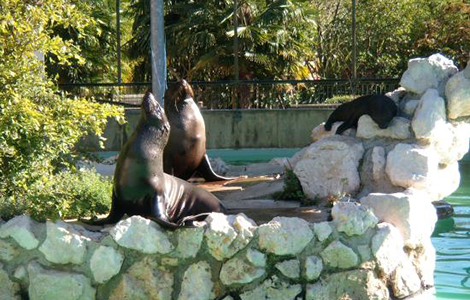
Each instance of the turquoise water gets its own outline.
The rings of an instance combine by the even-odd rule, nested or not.
[[[462,161],[460,165],[461,181],[459,189],[445,200],[454,206],[454,217],[443,220],[437,222],[435,230],[432,236],[432,242],[436,250],[436,264],[435,275],[436,297],[438,300],[451,299],[470,299],[470,161]]]

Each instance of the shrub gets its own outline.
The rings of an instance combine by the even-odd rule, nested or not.
[[[329,104],[340,104],[344,103],[349,102],[360,96],[358,95],[337,95],[330,98],[326,99],[324,103]]]
[[[299,180],[295,174],[294,171],[288,168],[285,168],[284,183],[284,188],[282,192],[275,193],[272,197],[276,200],[295,200],[300,201],[302,205],[310,205],[314,203],[303,193],[302,187]]]

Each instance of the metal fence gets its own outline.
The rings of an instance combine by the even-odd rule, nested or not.
[[[208,82],[196,81],[190,82],[195,94],[195,100],[200,106],[210,109],[253,108],[285,108],[298,105],[313,104],[334,103],[337,96],[350,95],[381,94],[394,90],[398,87],[399,79],[359,79],[354,82],[347,80],[299,80],[255,81],[216,81]],[[127,106],[139,106],[142,96],[150,87],[151,83],[105,83],[103,84],[60,84],[59,87],[73,95],[89,98],[93,98],[99,101],[114,103]],[[168,82],[169,86],[175,82]]]

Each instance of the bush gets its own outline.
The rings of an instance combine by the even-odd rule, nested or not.
[[[276,200],[293,200],[300,201],[302,205],[309,205],[313,204],[311,200],[307,198],[307,197],[303,192],[301,184],[299,180],[292,169],[285,168],[284,184],[284,188],[282,192],[276,193],[272,196]]]
[[[48,219],[66,219],[88,217],[109,212],[111,204],[112,185],[111,180],[106,177],[100,175],[93,170],[84,169],[74,172],[68,171],[64,171],[57,174],[49,181],[38,181],[29,187],[29,191],[27,197],[27,201],[18,201],[13,205],[0,197],[0,214],[3,218],[8,219],[14,216],[25,212],[35,219],[41,221]]]
[[[337,95],[330,98],[326,99],[324,103],[327,104],[340,104],[344,103],[349,102],[359,97],[359,95]]]

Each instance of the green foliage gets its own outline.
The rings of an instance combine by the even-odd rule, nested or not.
[[[3,218],[8,219],[18,214],[27,213],[33,218],[37,220],[54,219],[65,219],[86,217],[90,217],[99,214],[103,214],[108,212],[111,204],[112,184],[108,178],[101,176],[93,170],[81,170],[76,172],[64,171],[59,173],[52,177],[50,181],[37,181],[32,185],[29,188],[27,197],[28,201],[17,201],[14,206],[0,197],[0,214]]]
[[[313,203],[303,192],[302,187],[299,180],[295,174],[294,171],[288,168],[285,168],[284,183],[284,191],[273,194],[273,198],[277,200],[289,200],[300,201],[304,205],[312,205]]]
[[[82,61],[78,49],[73,43],[54,35],[54,28],[58,26],[72,27],[79,31],[83,30],[89,23],[89,18],[83,14],[68,0],[46,0],[39,2],[12,0],[1,0],[0,5],[0,84],[0,199],[2,207],[29,207],[30,187],[44,185],[54,181],[54,176],[67,168],[73,171],[77,156],[75,145],[79,139],[88,134],[94,133],[100,135],[103,131],[109,117],[118,117],[122,122],[122,109],[76,98],[72,99],[58,92],[54,82],[47,77],[44,70],[44,64],[38,57],[54,56],[57,62],[65,66],[69,65],[70,60]]]
[[[327,104],[335,104],[339,103],[340,104],[344,103],[349,102],[360,96],[357,95],[338,95],[327,99],[324,103]]]

